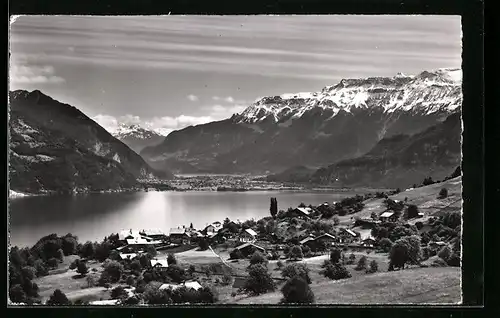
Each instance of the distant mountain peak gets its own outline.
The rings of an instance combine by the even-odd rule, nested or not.
[[[341,111],[350,112],[354,108],[381,108],[386,112],[393,112],[399,110],[407,112],[435,113],[440,111],[451,112],[461,105],[462,98],[461,91],[461,69],[443,68],[431,71],[424,71],[414,76],[409,76],[399,73],[392,77],[374,77],[343,79],[335,85],[327,86],[318,92],[304,92],[263,97],[258,100],[233,119],[237,122],[244,123],[254,123],[269,119],[275,122],[291,119],[298,118],[314,108],[333,111],[333,117]]]

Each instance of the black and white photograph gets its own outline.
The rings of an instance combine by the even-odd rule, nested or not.
[[[187,15],[131,16],[12,15],[9,32],[8,169],[8,305],[13,306],[85,306],[360,305],[454,305],[462,303],[462,17],[447,15],[262,15]]]

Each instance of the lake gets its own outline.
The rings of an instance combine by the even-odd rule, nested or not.
[[[195,228],[202,229],[209,223],[217,221],[221,222],[227,217],[232,220],[258,219],[269,215],[270,197],[277,197],[278,208],[285,210],[289,207],[295,207],[302,202],[308,205],[336,201],[355,194],[354,192],[309,192],[275,191],[223,192],[194,192],[145,192],[89,194],[73,196],[39,196],[10,199],[9,213],[10,217],[10,241],[12,245],[23,246],[31,246],[43,236],[53,233],[60,235],[71,233],[78,236],[80,242],[90,241],[100,241],[106,236],[124,229],[160,229],[168,234],[170,228],[184,225],[189,226],[192,222]]]

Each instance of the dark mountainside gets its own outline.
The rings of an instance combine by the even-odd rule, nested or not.
[[[9,166],[10,188],[15,191],[31,193],[87,191],[95,191],[130,188],[138,185],[137,179],[161,178],[166,179],[171,178],[172,174],[168,172],[160,172],[153,169],[137,154],[76,108],[59,102],[36,90],[32,92],[19,90],[10,93],[10,158]]]
[[[441,122],[461,105],[461,85],[450,78],[454,70],[424,72],[415,77],[398,76],[391,78],[375,78],[344,80],[334,86],[327,86],[321,92],[292,94],[262,98],[240,114],[235,114],[229,119],[186,128],[169,134],[160,145],[144,148],[140,154],[153,166],[166,169],[174,167],[177,172],[248,173],[258,174],[278,172],[293,166],[302,166],[318,168],[347,159],[361,156],[369,151],[382,139],[402,134],[413,135]]]
[[[370,151],[361,157],[345,160],[318,170],[308,175],[301,170],[292,169],[267,177],[268,181],[295,182],[306,182],[343,187],[348,187],[369,185],[375,187],[404,188],[421,183],[423,179],[430,176],[435,180],[442,179],[449,175],[460,165],[461,157],[461,116],[458,112],[449,116],[444,122],[429,128],[423,132],[412,135],[399,135],[389,138],[384,138]],[[298,173],[301,178],[296,178]]]

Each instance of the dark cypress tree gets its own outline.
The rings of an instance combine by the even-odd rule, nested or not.
[[[278,208],[277,199],[275,198],[271,198],[270,209],[270,213],[273,218],[275,218],[278,212]]]

